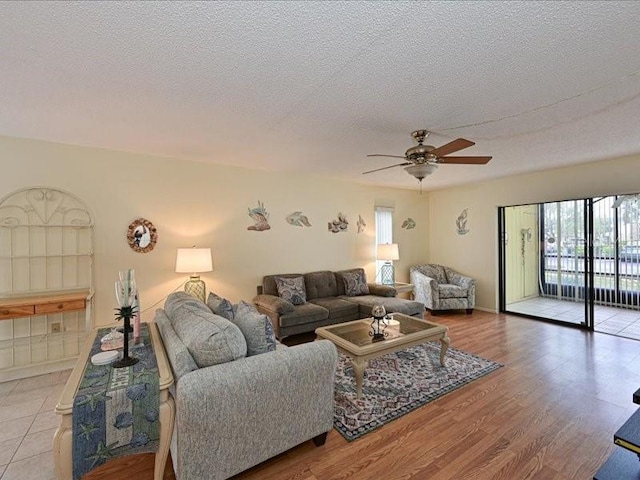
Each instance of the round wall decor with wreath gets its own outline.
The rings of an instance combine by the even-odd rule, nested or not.
[[[140,218],[131,223],[128,228],[127,239],[129,246],[135,251],[139,253],[148,253],[155,247],[158,237],[156,228],[148,219]]]

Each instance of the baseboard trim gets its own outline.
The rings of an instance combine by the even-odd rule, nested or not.
[[[489,313],[497,313],[499,312],[495,309],[493,309],[481,307],[476,306],[475,308],[474,306],[474,310],[477,310]]]
[[[76,362],[76,358],[40,364],[21,367],[16,367],[0,372],[0,382],[4,382],[26,378],[56,372],[73,368]]]

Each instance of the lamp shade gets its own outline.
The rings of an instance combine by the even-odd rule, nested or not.
[[[390,261],[399,260],[399,253],[398,244],[393,243],[391,244],[377,244],[377,259],[380,260]]]
[[[429,163],[421,163],[423,164],[412,165],[404,168],[408,173],[415,177],[420,181],[437,170],[437,165]]]
[[[194,273],[209,272],[213,270],[212,263],[211,248],[193,248],[180,248],[177,250],[176,265],[175,269],[176,273]]]

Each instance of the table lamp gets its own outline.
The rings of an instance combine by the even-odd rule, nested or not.
[[[394,260],[399,260],[399,252],[398,245],[394,243],[390,244],[377,244],[377,259],[386,261],[381,268],[381,283],[385,285],[393,285],[395,282],[395,273],[393,263]]]
[[[194,248],[181,248],[177,249],[176,265],[175,269],[176,273],[191,273],[190,280],[185,283],[185,291],[204,303],[206,296],[206,287],[205,282],[200,279],[199,273],[209,272],[213,270],[212,265],[211,248]]]

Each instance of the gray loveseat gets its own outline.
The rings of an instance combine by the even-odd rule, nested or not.
[[[290,347],[278,344],[275,350],[251,356],[244,355],[248,348],[237,331],[204,304],[181,291],[169,296],[164,309],[157,310],[155,318],[175,377],[175,384],[171,392],[175,400],[176,412],[171,451],[177,480],[215,480],[228,478],[310,439],[317,445],[323,444],[327,433],[333,426],[334,377],[337,364],[337,350],[330,341],[321,341]],[[231,356],[236,360],[205,366],[202,362],[215,361]]]
[[[397,293],[393,287],[367,283],[368,293],[348,296],[345,286],[345,277],[355,273],[366,281],[364,269],[358,268],[342,271],[320,271],[303,274],[286,274],[265,276],[258,294],[253,300],[258,310],[270,317],[278,340],[290,335],[314,331],[318,327],[370,317],[373,305],[383,304],[388,313],[400,313],[421,318],[425,309],[424,304],[419,302],[396,297]],[[305,303],[296,305],[280,297],[276,281],[277,277],[292,278],[303,277],[306,294]]]

